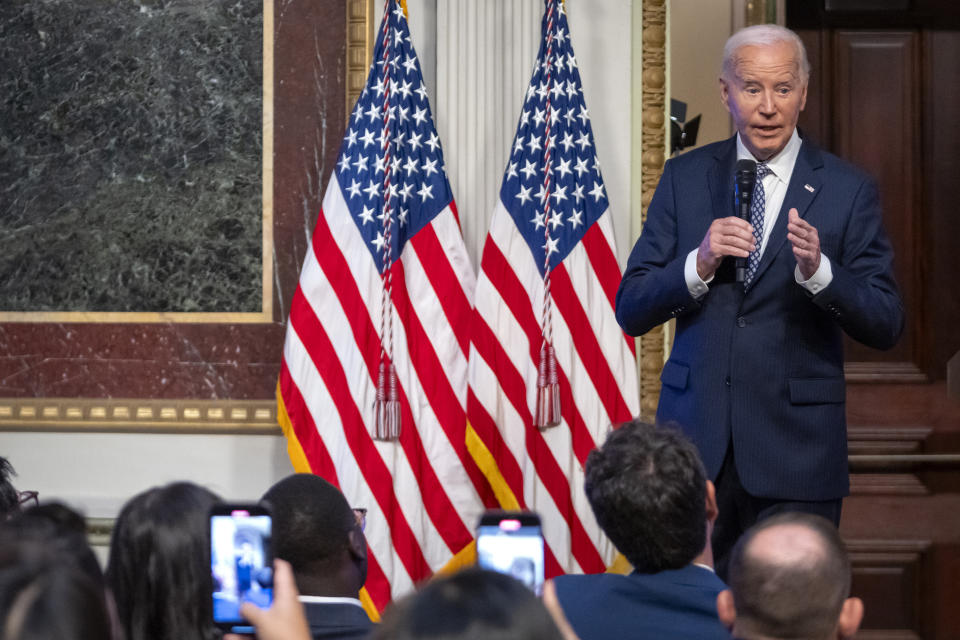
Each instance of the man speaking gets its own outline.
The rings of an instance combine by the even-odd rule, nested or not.
[[[842,497],[849,493],[842,332],[873,348],[888,349],[900,338],[904,320],[902,304],[892,273],[892,250],[883,229],[876,185],[861,171],[801,138],[795,126],[806,99],[809,65],[802,42],[790,29],[762,24],[736,32],[725,44],[719,95],[732,116],[738,135],[669,160],[648,210],[647,221],[629,259],[616,299],[617,320],[628,334],[637,336],[674,317],[677,322],[673,349],[662,371],[658,421],[678,423],[699,447],[708,473],[716,485],[719,514],[712,540],[719,573],[724,577],[727,555],[741,533],[757,521],[783,511],[812,512],[839,524]]]

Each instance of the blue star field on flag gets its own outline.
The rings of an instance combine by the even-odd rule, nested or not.
[[[580,74],[573,50],[563,3],[558,0],[547,0],[547,6],[555,2],[556,12],[552,26],[552,50],[548,58],[548,10],[544,13],[541,44],[535,69],[526,93],[517,131],[499,196],[529,246],[542,275],[544,271],[545,251],[549,249],[551,269],[559,264],[579,242],[590,227],[608,207],[607,197],[596,154],[591,123],[584,99]],[[544,175],[547,147],[551,150],[550,166],[551,176],[549,190],[545,189]],[[546,197],[550,198],[550,212],[545,216],[544,207]],[[546,241],[544,231],[545,224],[550,224],[550,240]],[[549,103],[550,134],[545,141]]]
[[[341,148],[336,172],[348,207],[379,269],[383,271],[382,259],[384,242],[384,212],[388,196],[393,223],[391,238],[391,263],[398,258],[406,242],[427,224],[452,201],[452,193],[445,171],[442,151],[423,81],[422,73],[411,39],[406,17],[398,2],[392,2],[386,30],[380,29],[373,54],[374,62],[365,87],[353,110]],[[384,150],[384,102],[389,99],[387,136],[390,142],[389,161]],[[390,186],[384,194],[384,173],[390,170]],[[385,47],[390,50],[385,62]]]

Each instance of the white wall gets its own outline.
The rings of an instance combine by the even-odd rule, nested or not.
[[[127,498],[150,487],[178,480],[190,480],[206,487],[228,500],[256,500],[275,482],[293,471],[286,453],[286,444],[283,436],[243,435],[209,435],[1,432],[0,437],[0,454],[8,459],[17,471],[14,483],[19,490],[38,490],[42,501],[61,500],[82,511],[89,517],[114,518]]]
[[[670,91],[672,97],[688,104],[687,119],[702,114],[697,146],[725,139],[733,133],[729,114],[720,100],[718,81],[723,47],[733,28],[734,11],[738,8],[731,5],[731,0],[670,0],[668,69],[670,77]]]

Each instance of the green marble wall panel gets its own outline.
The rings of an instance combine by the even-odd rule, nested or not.
[[[262,5],[260,0],[1,0],[0,5],[0,311],[257,312],[262,306],[262,203],[261,198],[262,112]]]

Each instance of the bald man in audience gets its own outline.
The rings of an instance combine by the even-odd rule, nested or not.
[[[747,532],[735,546],[731,557],[728,580],[729,588],[717,596],[718,617],[731,631],[734,638],[741,640],[772,640],[781,639],[832,640],[853,638],[865,613],[861,599],[849,597],[851,578],[851,565],[845,546],[833,524],[820,516],[795,512],[788,512],[762,521]]]

